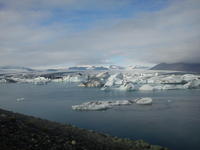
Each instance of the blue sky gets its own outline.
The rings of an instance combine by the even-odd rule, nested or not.
[[[199,28],[200,24],[200,0],[105,0],[14,0],[0,0],[0,65],[14,65],[36,67],[49,66],[90,64],[99,65],[117,64],[122,65],[153,64],[164,62],[170,63],[177,62],[191,62],[189,63],[199,62],[200,58],[199,41],[200,32]]]
[[[146,12],[151,12],[158,11],[168,6],[170,2],[167,0],[156,0],[158,1],[152,0],[125,0],[126,2],[116,6],[117,7],[106,8],[101,8],[99,2],[95,4],[94,2],[90,5],[85,8],[72,8],[66,9],[61,7],[61,8],[57,7],[50,10],[51,12],[51,17],[45,20],[42,20],[40,23],[41,26],[46,26],[50,25],[54,23],[71,24],[73,24],[74,28],[74,31],[77,31],[86,30],[91,28],[95,28],[96,24],[100,21],[103,21],[111,19],[125,19],[137,17],[138,14]],[[43,9],[39,9],[37,10],[41,10]]]

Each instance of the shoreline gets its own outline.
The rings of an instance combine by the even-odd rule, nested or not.
[[[169,149],[156,145],[151,145],[147,143],[142,140],[133,140],[120,138],[97,132],[79,128],[71,125],[63,124],[34,117],[12,112],[6,110],[0,109],[0,149],[17,150],[66,150],[125,150],[167,150]]]

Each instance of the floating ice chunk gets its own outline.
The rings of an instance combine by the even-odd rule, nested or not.
[[[80,110],[84,111],[85,110],[89,111],[90,109],[91,111],[98,110],[105,110],[113,107],[114,106],[128,105],[132,105],[130,104],[134,103],[128,100],[120,100],[116,101],[98,101],[90,102],[86,102],[80,105],[76,105],[72,106],[72,109],[75,110]]]
[[[33,83],[36,84],[45,84],[50,81],[50,79],[43,77],[37,77],[33,79]]]
[[[24,101],[24,98],[17,98],[16,101],[19,102]]]
[[[88,82],[84,82],[78,85],[81,87],[102,87],[103,85],[103,83],[98,79],[92,79],[90,80],[86,81]]]
[[[186,74],[181,76],[182,80],[186,81],[189,82],[187,81],[197,80],[199,76],[191,74]]]
[[[72,106],[72,109],[75,110],[83,110],[81,111],[88,110],[92,110],[90,111],[94,110],[92,111],[97,110],[105,110],[110,108],[111,106],[108,105],[108,104],[101,101],[96,101],[98,102],[86,102],[80,105],[76,105]]]
[[[169,103],[173,101],[171,100],[166,101]]]
[[[121,90],[127,90],[125,91],[135,90],[136,88],[133,83],[126,83],[122,85],[118,88]]]
[[[63,82],[63,78],[59,78],[57,79],[53,79],[50,81],[55,82]]]
[[[137,99],[135,100],[136,104],[138,104],[147,105],[152,104],[152,98],[147,97],[145,98]]]
[[[111,75],[108,79],[104,86],[106,87],[110,87],[118,85],[118,86],[123,84],[123,74],[121,73],[116,73],[118,74]]]
[[[146,85],[142,85],[139,89],[139,90],[146,91],[150,91],[154,90],[154,87],[150,86],[152,85],[144,84]]]
[[[184,83],[184,87],[190,89],[200,88],[200,80],[193,80],[189,82],[185,84]]]
[[[89,111],[104,110],[112,108],[115,106],[117,106],[130,105],[134,103],[139,104],[147,105],[148,104],[152,104],[152,99],[147,97],[146,98],[142,98],[134,100],[126,100],[110,101],[96,101],[86,102],[82,104],[78,105],[76,105],[72,106],[73,111],[74,110],[85,111]]]
[[[0,79],[0,83],[5,83],[8,82],[4,79]]]
[[[62,80],[64,81],[62,82],[81,82],[87,80],[84,78],[86,77],[80,74],[72,74],[74,75],[70,75],[64,76]]]
[[[119,101],[115,101],[111,102],[113,101],[109,101],[107,102],[111,105],[109,106],[114,106],[127,105],[131,105],[132,103],[132,101],[126,100],[117,100]]]

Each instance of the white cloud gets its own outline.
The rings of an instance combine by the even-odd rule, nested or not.
[[[76,23],[72,22],[64,22],[60,21],[42,25],[43,21],[51,19],[55,12],[51,10],[58,7],[65,9],[70,8],[69,11],[79,9],[84,10],[88,10],[96,8],[103,11],[109,8],[108,6],[112,6],[112,8],[117,10],[121,7],[130,4],[129,0],[124,2],[111,0],[112,1],[98,1],[95,3],[90,0],[83,2],[78,0],[74,1],[68,0],[51,1],[47,0],[37,1],[30,0],[28,4],[26,0],[15,1],[9,0],[4,3],[5,7],[0,8],[0,65],[20,65],[33,66],[61,64],[65,63],[84,64],[93,64],[112,63],[113,57],[122,56],[126,59],[126,63],[142,62],[147,63],[172,62],[200,62],[200,14],[200,1],[196,0],[172,1],[168,7],[160,10],[141,13],[136,16],[127,18],[108,18],[102,19],[93,24],[92,28],[81,31],[76,30]],[[77,16],[71,16],[67,14],[66,17],[79,17]]]

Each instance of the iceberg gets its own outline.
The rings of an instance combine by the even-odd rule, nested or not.
[[[144,84],[146,85],[142,85],[139,89],[139,90],[144,91],[150,91],[154,90],[154,87],[150,86],[152,85]]]
[[[86,102],[82,104],[78,105],[73,105],[72,108],[73,110],[84,111],[89,111],[106,110],[112,108],[116,106],[132,105],[133,103],[146,105],[148,104],[152,104],[152,99],[147,97],[145,98],[141,98],[134,100],[125,100],[109,101],[96,101]]]
[[[75,110],[82,110],[80,111],[88,110],[86,111],[92,110],[90,111],[99,110],[105,110],[113,107],[114,106],[129,105],[130,105],[134,102],[133,101],[125,100],[119,100],[117,101],[98,101],[86,102],[80,105],[76,105],[72,106],[72,109]]]
[[[46,84],[50,82],[74,82],[79,83],[79,87],[94,87],[101,88],[101,90],[107,90],[111,89],[113,90],[136,91],[144,91],[167,90],[190,89],[200,89],[200,74],[188,74],[172,72],[167,71],[161,72],[163,71],[141,70],[121,70],[120,72],[115,70],[101,71],[89,71],[73,72],[63,72],[48,74],[40,72],[32,74],[22,73],[24,74],[19,74],[15,73],[15,74],[2,75],[0,79],[0,83],[15,83],[17,82],[38,84],[41,85]]]
[[[63,79],[64,82],[80,82],[85,80],[85,79],[82,75],[78,74],[79,75],[72,75],[64,76]]]
[[[136,90],[136,86],[132,83],[130,82],[126,82],[128,83],[125,83],[119,87],[119,90],[126,90],[127,91]]]
[[[123,74],[121,73],[117,73],[115,74],[110,76],[104,86],[107,87],[117,86],[118,85],[119,86],[123,84]]]
[[[95,78],[104,79],[108,79],[110,76],[111,75],[107,72],[101,72],[95,76],[97,77]]]
[[[0,83],[5,83],[8,82],[4,79],[0,79]]]
[[[80,87],[102,87],[103,85],[103,84],[100,80],[96,79],[92,79],[85,82],[81,82],[83,83],[79,84]]]
[[[145,105],[153,104],[152,103],[152,98],[147,97],[138,99],[135,100],[136,104]]]
[[[24,98],[17,98],[16,101],[19,102],[24,101]]]
[[[100,101],[96,101],[98,102],[86,102],[80,105],[76,105],[72,106],[72,109],[75,110],[82,110],[80,111],[88,110],[86,111],[90,110],[93,111],[91,110],[95,111],[93,110],[105,110],[110,108],[110,107],[106,102]]]
[[[195,80],[197,79],[187,82],[189,83],[184,84],[184,88],[191,89],[193,89],[200,88],[200,80]]]

